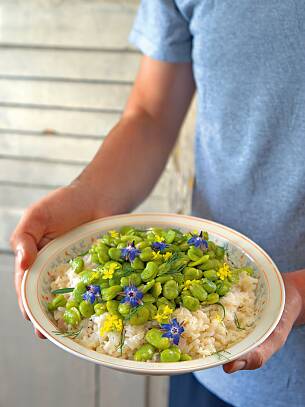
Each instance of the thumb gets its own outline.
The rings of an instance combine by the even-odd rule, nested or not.
[[[34,261],[37,255],[37,247],[33,237],[25,233],[20,235],[16,238],[16,242],[15,253],[16,254],[15,261],[15,270],[14,281],[18,299],[18,304],[21,311],[25,318],[29,319],[26,313],[22,303],[21,296],[21,287],[23,276],[25,271]]]

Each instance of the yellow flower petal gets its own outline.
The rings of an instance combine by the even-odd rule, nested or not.
[[[163,259],[166,261],[170,258],[172,257],[172,253],[170,252],[168,252],[163,255]]]
[[[113,230],[111,230],[110,232],[109,230],[109,235],[113,238],[118,238],[119,237],[119,233],[117,231]]]

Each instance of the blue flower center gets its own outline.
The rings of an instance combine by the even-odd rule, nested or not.
[[[178,334],[179,332],[177,327],[172,327],[171,329],[171,333],[174,335]]]

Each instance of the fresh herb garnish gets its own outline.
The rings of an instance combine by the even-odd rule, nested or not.
[[[80,330],[74,331],[70,331],[72,332],[67,331],[67,332],[56,331],[52,331],[55,335],[65,337],[67,337],[71,339],[76,339],[79,335],[81,332],[83,328],[78,329]]]
[[[74,288],[60,288],[62,289],[57,289],[50,292],[54,295],[61,294],[69,293],[73,292]]]
[[[234,313],[234,322],[237,328],[237,329],[241,330],[245,330],[245,328],[243,328],[240,326],[240,322],[239,321],[236,313]]]

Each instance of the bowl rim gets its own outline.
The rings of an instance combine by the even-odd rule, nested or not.
[[[51,241],[39,251],[37,258],[31,267],[25,271],[22,282],[21,293],[22,301],[25,309],[33,325],[48,339],[53,343],[62,349],[83,359],[108,367],[127,372],[142,374],[157,375],[163,375],[178,374],[196,371],[218,366],[238,358],[254,349],[267,339],[273,331],[281,318],[285,304],[285,286],[280,272],[271,257],[256,243],[241,233],[220,223],[206,219],[193,216],[170,213],[158,212],[144,212],[140,213],[122,214],[104,217],[83,224],[73,229]],[[60,338],[52,335],[43,325],[43,321],[38,321],[28,302],[26,287],[32,269],[35,269],[38,260],[44,259],[45,253],[61,242],[64,247],[59,251],[63,251],[68,245],[69,238],[74,237],[75,242],[79,241],[80,237],[76,238],[79,233],[85,228],[101,223],[109,221],[122,219],[122,225],[127,223],[132,224],[133,220],[148,217],[153,218],[154,223],[158,224],[158,218],[167,217],[205,223],[223,229],[230,234],[236,235],[239,239],[246,240],[248,244],[255,247],[270,263],[278,281],[278,292],[280,295],[280,305],[278,309],[277,314],[269,328],[252,344],[245,349],[231,355],[225,357],[225,360],[213,360],[211,363],[200,366],[198,362],[208,359],[194,359],[190,361],[170,363],[145,363],[116,357],[100,353],[89,349],[73,341],[74,347],[70,348],[65,340],[60,340]],[[99,358],[95,358],[82,353],[81,348],[86,352],[93,352],[98,354]],[[248,335],[236,344],[239,345]],[[93,235],[93,230],[86,235]],[[45,258],[44,264],[48,262],[48,258]],[[47,321],[52,323],[44,314]],[[50,257],[54,256],[54,253],[50,253]],[[78,351],[74,348],[80,348]]]

